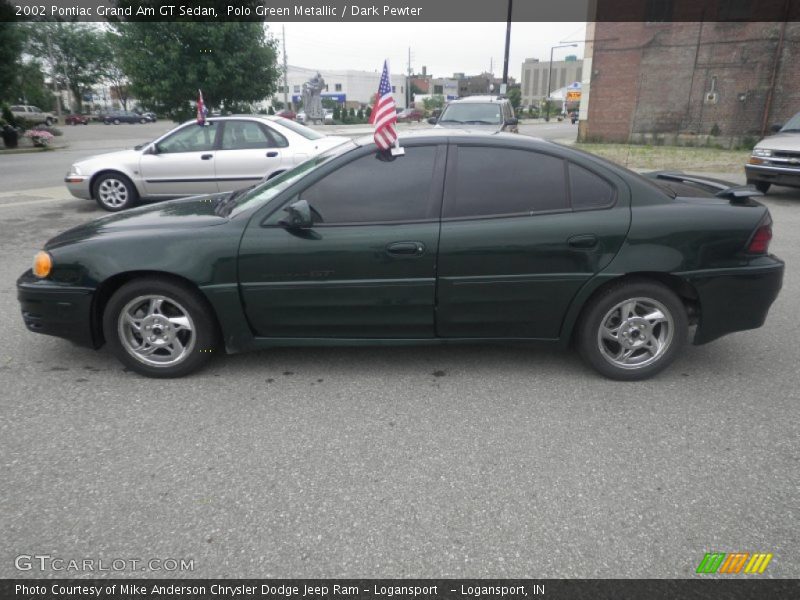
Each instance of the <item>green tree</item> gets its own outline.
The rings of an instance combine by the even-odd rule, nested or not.
[[[519,108],[521,104],[521,92],[518,87],[514,87],[508,90],[507,97],[510,103],[516,112]]]
[[[260,101],[275,92],[280,75],[276,60],[277,54],[274,40],[268,37],[263,23],[239,22],[127,22],[115,24],[122,61],[122,67],[130,82],[132,92],[145,107],[161,111],[178,122],[194,115],[194,105],[200,88],[208,108],[229,107]]]
[[[426,111],[431,111],[437,109],[441,109],[444,105],[444,95],[434,95],[423,99],[423,104]]]
[[[119,100],[124,110],[128,110],[128,101],[130,97],[130,88],[129,83],[122,66],[122,59],[120,46],[117,34],[112,31],[106,32],[102,41],[105,60],[103,71],[103,76],[108,83],[113,95]]]
[[[0,101],[15,102],[19,99],[13,96],[13,91],[17,83],[17,72],[27,33],[26,27],[20,23],[10,22],[13,18],[13,11],[11,5],[4,0],[0,0],[0,41]]]
[[[83,95],[96,83],[102,79],[105,67],[109,60],[103,32],[94,26],[86,23],[37,22],[29,25],[28,52],[43,61],[52,77],[60,87],[68,89],[73,95],[73,111],[81,112]]]

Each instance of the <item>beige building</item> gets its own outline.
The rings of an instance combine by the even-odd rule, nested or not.
[[[522,65],[521,102],[523,107],[536,105],[547,96],[548,86],[548,73],[551,63],[533,58],[527,58]],[[549,87],[551,92],[558,89],[566,87],[575,82],[581,82],[583,77],[583,60],[578,59],[574,56],[569,56],[565,60],[553,61]]]

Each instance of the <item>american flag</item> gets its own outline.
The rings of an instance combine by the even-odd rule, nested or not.
[[[202,91],[198,89],[197,112],[197,123],[201,125],[205,125],[206,117],[208,110],[204,103]]]
[[[377,95],[377,99],[370,116],[370,123],[375,125],[374,138],[376,144],[382,150],[388,150],[397,140],[397,133],[395,127],[397,122],[396,105],[393,97],[387,61],[385,61]]]

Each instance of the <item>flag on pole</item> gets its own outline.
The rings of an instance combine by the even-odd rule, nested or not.
[[[197,112],[197,123],[200,125],[204,125],[208,111],[204,103],[202,91],[198,89]]]
[[[393,96],[388,67],[388,63],[385,59],[382,74],[377,95],[377,99],[372,111],[369,122],[375,126],[374,137],[375,142],[381,150],[386,150],[398,142],[397,132],[395,128],[397,121],[396,106]]]

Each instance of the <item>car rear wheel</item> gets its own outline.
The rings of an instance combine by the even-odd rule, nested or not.
[[[134,185],[127,177],[118,173],[106,173],[97,178],[93,185],[93,195],[98,205],[103,209],[112,212],[117,212],[134,206],[138,200],[138,194]]]
[[[144,118],[139,119],[139,121],[140,124],[144,124],[148,122],[148,120]]]
[[[206,364],[218,348],[219,338],[217,327],[210,308],[202,297],[188,285],[169,279],[155,277],[131,281],[121,287],[110,299],[103,316],[103,324],[105,336],[111,350],[126,367],[142,375],[159,378],[180,377],[196,371]]]
[[[687,339],[688,321],[686,310],[680,298],[668,288],[658,283],[644,280],[631,280],[610,287],[599,294],[587,308],[579,324],[577,334],[578,349],[584,360],[599,372],[609,378],[629,381],[649,378],[667,367],[675,358]]]
[[[113,121],[113,124],[118,125],[119,125],[121,121],[120,120],[115,118]]]

